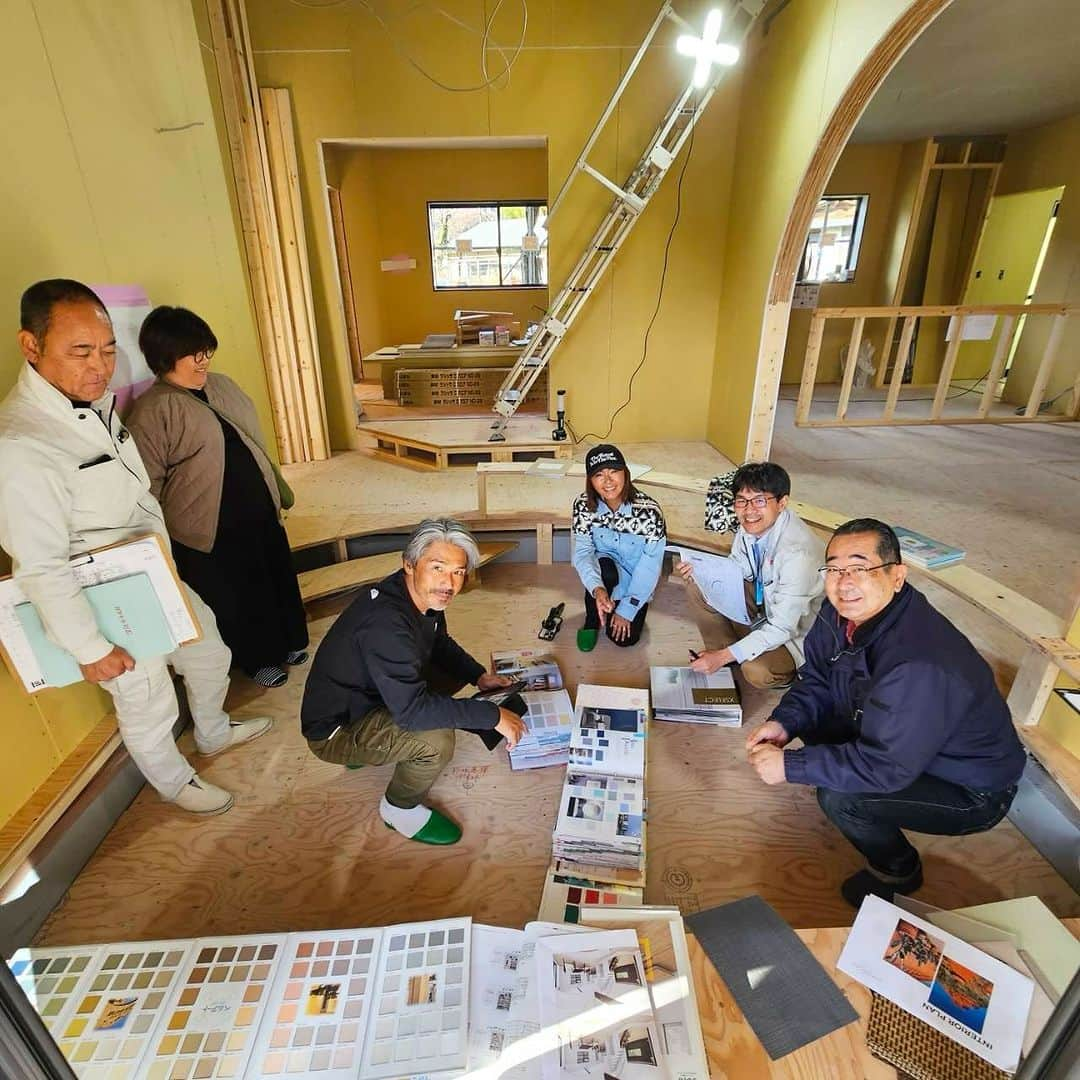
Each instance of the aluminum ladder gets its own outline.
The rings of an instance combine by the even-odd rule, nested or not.
[[[674,11],[671,0],[665,0],[598,122],[549,209],[546,227],[577,177],[585,173],[615,194],[612,204],[530,340],[497,391],[492,409],[497,415],[489,442],[505,441],[504,430],[581,311],[663,179],[728,69],[718,66],[703,89],[697,89],[691,79],[670,109],[622,187],[590,165],[587,159],[654,38],[667,20],[696,37],[698,30]],[[742,43],[763,6],[763,0],[736,0],[725,20],[728,24],[725,39],[731,41],[730,22],[742,23],[734,31]]]

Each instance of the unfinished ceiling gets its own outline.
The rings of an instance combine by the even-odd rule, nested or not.
[[[903,141],[935,135],[999,134],[1024,129],[1080,111],[1080,3],[1075,0],[955,0],[905,54],[873,98],[853,134],[852,142]]]

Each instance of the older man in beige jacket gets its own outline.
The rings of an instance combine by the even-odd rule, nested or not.
[[[94,548],[155,532],[169,545],[161,509],[151,493],[144,465],[118,415],[108,384],[114,370],[116,345],[111,322],[102,301],[85,285],[64,279],[40,281],[23,293],[18,343],[27,362],[15,386],[0,405],[0,545],[12,557],[14,578],[36,608],[50,640],[74,656],[86,680],[101,685],[114,699],[120,733],[133,760],[162,797],[193,813],[212,814],[228,811],[234,801],[228,792],[198,777],[176,746],[172,735],[179,708],[167,664],[185,678],[199,752],[209,757],[266,733],[272,723],[267,717],[232,722],[224,711],[230,655],[220,638],[212,612],[191,589],[186,593],[202,629],[201,641],[181,647],[167,657],[138,661],[103,636],[70,568],[69,559]]]

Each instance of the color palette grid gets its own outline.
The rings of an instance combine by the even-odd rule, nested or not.
[[[468,1010],[471,919],[466,918],[387,927],[377,975],[360,1077],[365,1080],[462,1069],[467,1065],[467,1014]]]
[[[193,944],[190,959],[165,1009],[150,1052],[139,1075],[147,1080],[215,1080],[242,1076],[253,1048],[259,1024],[270,997],[270,990],[286,940],[279,936],[257,935],[242,937],[197,939]]]
[[[58,1037],[60,1025],[65,1013],[70,1011],[72,1004],[85,989],[94,968],[94,962],[104,950],[101,946],[81,947],[19,949],[7,963],[18,983],[54,1038]]]
[[[545,886],[538,919],[577,924],[581,919],[581,908],[585,905],[635,906],[643,903],[643,888],[609,883],[602,883],[569,875],[549,873]]]
[[[344,1080],[357,1077],[383,934],[383,929],[361,929],[357,930],[296,933],[289,935],[247,1074],[251,1077],[314,1076],[322,1080]]]
[[[55,1035],[60,1048],[76,1073],[87,1080],[132,1080],[140,1075],[141,1062],[150,1048],[166,1000],[177,981],[186,970],[192,943],[187,940],[106,945],[91,968],[91,976],[85,989],[74,998]]]

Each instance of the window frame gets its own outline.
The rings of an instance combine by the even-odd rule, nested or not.
[[[870,200],[870,193],[826,193],[819,198],[814,210],[815,217],[818,208],[824,202],[856,200],[858,204],[850,243],[848,249],[845,278],[824,280],[808,278],[804,276],[810,242],[810,230],[808,230],[800,262],[796,285],[839,285],[850,284],[855,281],[856,273]],[[828,226],[828,211],[826,211],[825,226],[822,231]]]
[[[436,250],[433,243],[430,214],[433,209],[451,209],[477,207],[496,209],[497,244],[495,257],[502,277],[502,255],[501,216],[498,212],[504,207],[537,207],[545,210],[545,222],[547,218],[548,199],[482,199],[478,200],[428,200],[425,206],[425,225],[429,246],[432,288],[435,293],[453,292],[547,290],[549,286],[548,280],[541,284],[451,285],[438,285],[436,278]]]

